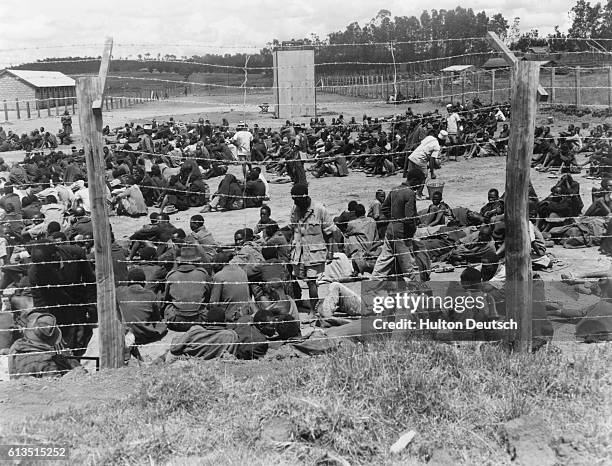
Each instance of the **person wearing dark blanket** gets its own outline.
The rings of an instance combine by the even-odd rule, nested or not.
[[[96,282],[92,264],[86,258],[85,252],[82,248],[72,245],[51,245],[43,243],[39,245],[35,245],[32,250],[32,264],[28,271],[34,307],[39,308],[47,308],[49,312],[56,317],[58,325],[69,325],[62,328],[64,340],[68,348],[73,349],[77,355],[83,354],[92,335],[92,328],[91,323],[97,322],[96,309],[89,303],[95,303]]]
[[[8,366],[11,379],[26,377],[60,377],[79,365],[78,360],[72,359],[72,354],[66,347],[62,339],[62,334],[53,315],[44,313],[33,312],[26,316],[26,326],[23,330],[23,336],[12,344],[9,353]]]
[[[128,273],[127,285],[118,287],[116,291],[117,299],[123,321],[132,331],[135,337],[135,345],[142,345],[160,340],[167,332],[166,324],[161,323],[161,316],[155,293],[145,287],[146,276],[144,270],[138,267],[131,269]]]

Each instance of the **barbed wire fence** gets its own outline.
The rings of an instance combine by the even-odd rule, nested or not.
[[[244,67],[241,68],[244,73],[244,80],[241,85],[236,86],[211,83],[202,83],[187,81],[180,83],[192,86],[207,86],[208,88],[227,89],[231,89],[237,95],[242,94],[242,101],[228,102],[228,105],[242,106],[242,116],[245,123],[253,123],[258,120],[247,121],[247,99],[248,91],[270,91],[275,88],[272,86],[248,86],[250,68],[248,66],[249,59],[247,55]],[[431,101],[452,99],[454,96],[465,100],[466,96],[474,95],[479,95],[481,90],[469,91],[462,89],[460,93],[453,93],[452,88],[449,94],[440,93],[440,95],[434,95],[426,96],[424,95],[410,99],[406,99],[406,103],[415,102],[424,99]],[[321,85],[318,91],[325,92],[332,92],[345,93],[360,98],[359,91],[355,91],[356,87],[355,83],[347,83],[339,85],[332,84],[328,86],[323,79]],[[167,83],[175,81],[159,78],[149,78],[116,76],[110,75],[108,79],[136,80]],[[358,106],[374,102],[382,103],[387,102],[388,98],[383,98],[379,100],[375,97],[365,100],[357,101],[354,99],[341,103]],[[166,99],[172,103],[190,103],[210,105],[219,102],[185,99]],[[414,84],[427,82],[427,79],[417,79],[410,81],[405,81],[394,78],[393,83],[394,87],[401,90],[401,85],[410,83]],[[610,93],[610,86],[591,86],[583,87],[578,84],[574,89],[581,89],[586,91],[593,90],[608,90]],[[368,82],[357,85],[359,89],[365,89],[366,97],[369,97],[368,92],[368,88],[374,88],[378,89],[379,83],[371,83]],[[68,324],[59,324],[58,327],[68,327],[80,325],[84,325],[93,327],[97,326],[97,322],[86,322],[88,323]],[[53,288],[72,287],[76,284],[59,284],[43,286],[42,288]],[[213,161],[213,159],[184,156],[178,158],[183,161],[189,159]],[[563,103],[553,101],[545,108],[555,108],[564,107]],[[14,248],[22,248],[27,249],[33,247],[30,243],[10,245]],[[46,262],[40,262],[40,264],[54,264],[78,262],[79,261],[50,261]],[[14,291],[30,291],[37,288],[32,286],[20,288],[18,287],[13,288]],[[303,162],[310,163],[322,160],[317,157],[308,157],[303,159]],[[51,245],[74,244],[74,241],[61,241],[49,243]],[[571,89],[571,86],[550,86],[551,90]],[[134,154],[153,156],[158,155],[155,153],[149,153],[135,150]],[[401,273],[388,275],[392,278],[403,278],[406,274]],[[492,97],[490,106],[483,108],[492,109],[499,107],[495,103]],[[3,310],[2,313],[18,314],[21,310]],[[586,104],[586,106],[597,108],[607,106],[604,104]],[[97,282],[87,282],[85,283],[80,283],[79,286],[95,286]],[[79,304],[74,304],[75,307],[89,306],[96,303],[91,302]],[[45,99],[35,99],[21,102],[25,103],[32,103],[47,100]],[[222,305],[227,303],[221,302],[208,302],[207,305]],[[392,63],[381,62],[376,64],[383,64],[397,66],[394,58]],[[227,161],[228,164],[242,165],[241,161]],[[130,98],[126,96],[117,96],[118,101],[123,101]],[[472,241],[463,244],[470,245],[482,244],[478,241]],[[442,248],[431,248],[423,250],[426,252],[433,252]],[[331,65],[346,64],[341,62],[320,64],[327,66]],[[263,283],[271,283],[269,282],[260,282],[249,280],[246,284]],[[456,144],[451,147],[464,147],[471,144]],[[123,322],[127,325],[141,323],[139,320],[134,322]],[[179,304],[201,304],[201,302],[194,303],[190,302],[179,302]],[[156,322],[147,321],[147,323],[161,324],[165,321],[161,320]],[[250,266],[256,264],[250,263],[239,263],[238,265]],[[610,138],[606,136],[600,136],[599,139],[608,141]],[[355,154],[354,157],[364,157],[370,154]],[[599,69],[610,69],[607,67],[593,67],[592,70]],[[214,67],[220,65],[208,64],[201,64],[204,66]],[[435,272],[436,268],[422,270],[428,272]],[[365,333],[348,336],[352,337],[365,336]],[[244,221],[244,227],[247,228],[247,218],[245,214]],[[294,262],[280,262],[284,265],[292,265]],[[601,239],[609,237],[608,235],[599,235],[598,238]],[[145,284],[159,284],[159,282],[152,282],[146,281]],[[162,306],[167,303],[162,300],[157,302]],[[403,220],[414,219],[414,217],[405,217],[407,218],[395,220]],[[236,325],[250,325],[250,323],[236,323]],[[244,345],[252,345],[255,343],[236,343]],[[139,262],[125,261],[129,264],[136,264]],[[287,340],[282,343],[289,343],[294,342],[294,340]],[[509,88],[500,88],[501,91],[509,91]],[[534,301],[534,303],[544,303],[547,301]],[[161,345],[161,343],[151,343],[148,345]],[[47,327],[34,327],[34,329],[43,329]],[[417,119],[425,119],[429,117],[417,117]],[[235,284],[245,284],[245,282],[235,282]],[[38,308],[31,308],[31,310],[43,310]],[[212,324],[224,324],[220,322],[213,322]],[[203,283],[210,284],[215,283],[211,281]],[[223,264],[209,263],[212,265],[221,265]],[[240,304],[247,304],[252,301],[248,301]],[[486,74],[486,71],[474,73],[479,73]],[[599,318],[603,316],[592,316],[595,318]],[[208,345],[205,343],[197,343],[201,345]],[[84,350],[87,348],[80,348],[76,350]],[[575,70],[582,70],[578,66]],[[43,309],[50,309],[49,305]],[[493,97],[496,89],[493,88]],[[132,345],[136,347],[145,345]],[[540,218],[536,218],[532,220],[540,220]],[[333,242],[325,244],[337,244]],[[164,261],[156,261],[161,264]],[[53,351],[40,353],[52,353]],[[164,242],[159,242],[162,244],[168,244]],[[195,283],[202,284],[203,282],[196,282]],[[578,101],[580,101],[580,97],[577,97]],[[146,187],[141,185],[140,188]],[[346,202],[342,201],[337,204]],[[110,107],[112,110],[112,102]]]

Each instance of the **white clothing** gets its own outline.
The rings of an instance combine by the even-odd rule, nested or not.
[[[433,136],[427,136],[422,140],[420,144],[409,156],[409,160],[418,165],[421,169],[426,170],[429,159],[432,158],[436,159],[439,157],[441,149],[438,139]]]
[[[250,155],[251,149],[251,143],[253,139],[253,135],[248,131],[242,130],[236,132],[234,136],[231,138],[231,142],[237,147],[239,156],[246,156]]]

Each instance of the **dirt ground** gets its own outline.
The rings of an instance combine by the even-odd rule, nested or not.
[[[219,123],[224,116],[232,124],[241,120],[267,127],[279,127],[283,122],[274,119],[271,114],[258,114],[258,103],[273,101],[270,95],[247,95],[246,105],[242,105],[242,96],[190,96],[180,101],[156,101],[104,113],[104,125],[118,126],[130,121],[143,122],[155,118],[159,120],[172,116],[177,120],[192,121],[203,117]],[[96,401],[96,392],[91,390],[96,386],[95,377],[89,381],[65,380],[59,382],[39,381],[0,383],[0,418],[21,416],[24,409],[30,414],[45,413],[62,398],[72,407]],[[444,181],[444,200],[453,207],[462,206],[477,210],[486,203],[487,190],[494,187],[505,191],[505,158],[499,157],[446,163],[438,173],[439,180]],[[350,200],[357,200],[367,206],[378,188],[388,190],[402,182],[400,174],[387,178],[367,177],[363,172],[352,172],[348,177],[340,179],[333,177],[317,179],[309,177],[311,197],[316,201],[324,203],[334,215],[340,213]],[[542,274],[547,284],[547,299],[565,301],[567,305],[579,307],[594,301],[589,297],[569,303],[566,296],[551,284],[564,272],[570,270],[575,273],[610,268],[610,259],[600,254],[596,248],[572,250],[555,247],[549,252],[561,262],[550,272]],[[365,99],[323,94],[317,96],[318,112],[328,120],[341,113],[347,118],[354,116],[359,120],[363,114],[379,117],[403,112],[405,108],[376,103],[363,103]],[[259,217],[257,208],[223,213],[215,212],[204,214],[207,225],[218,241],[228,243],[232,242],[234,230],[245,227],[254,227]],[[282,224],[288,222],[291,206],[289,184],[270,184],[270,204],[273,218]],[[103,383],[109,389],[99,393],[99,399],[119,398],[129,391],[135,379],[125,369],[112,376],[117,384]],[[51,129],[59,127],[59,118],[53,117],[12,122],[1,125],[7,130],[22,132],[41,126]],[[116,238],[123,241],[135,230],[145,223],[146,219],[133,219],[114,216],[111,221]],[[546,197],[556,180],[542,173],[531,171],[533,185],[540,198]],[[593,125],[603,123],[586,117],[579,121],[555,112],[552,127],[553,134],[569,123],[589,122]],[[590,205],[590,189],[600,183],[596,180],[588,180],[581,175],[575,175],[581,186],[582,197],[586,207]],[[172,223],[188,231],[189,218],[200,209],[191,210],[170,216]],[[433,104],[427,103],[412,105],[413,110],[419,113],[437,108],[443,111],[443,103]],[[555,324],[558,334],[572,337],[573,325]],[[433,274],[432,280],[457,279],[459,271],[445,274]],[[2,157],[7,161],[20,160],[24,153],[2,153]],[[551,113],[540,113],[537,124],[544,124]],[[78,119],[76,115],[73,119],[75,133],[79,134]],[[215,190],[220,179],[210,180],[211,190]],[[570,353],[579,354],[578,346],[573,345]],[[419,201],[418,208],[426,208],[427,201]],[[240,167],[233,167],[232,171],[238,175]],[[309,118],[297,119],[306,122]],[[75,145],[80,143],[78,136]]]

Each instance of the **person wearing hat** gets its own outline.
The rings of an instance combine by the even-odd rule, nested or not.
[[[91,217],[87,216],[85,209],[80,206],[74,209],[72,220],[71,219],[72,225],[66,232],[68,239],[72,239],[78,235],[89,235],[93,237],[93,225]]]
[[[331,215],[323,205],[313,202],[308,193],[308,185],[299,183],[292,186],[291,193],[294,204],[290,218],[290,224],[293,228],[294,232],[292,260],[293,264],[293,272],[296,277],[305,281],[309,289],[310,305],[310,314],[316,314],[319,304],[317,279],[324,271],[326,261],[333,259],[333,251],[330,244],[333,233],[337,228]]]
[[[145,288],[146,276],[144,270],[138,266],[129,270],[127,277],[127,283],[123,286],[119,286],[116,291],[117,299],[123,320],[132,331],[135,337],[135,344],[138,345],[146,344],[160,340],[167,332],[166,324],[161,322],[161,317],[155,293],[149,289]]]
[[[78,360],[65,358],[72,355],[66,350],[62,340],[62,332],[58,327],[54,316],[46,313],[31,312],[26,318],[26,326],[23,331],[23,337],[14,342],[9,351],[9,373],[12,379],[29,376],[38,377],[54,377],[61,376],[79,365]]]
[[[423,139],[419,145],[408,157],[408,171],[417,169],[423,172],[426,181],[428,172],[428,166],[432,179],[435,178],[434,170],[434,166],[437,165],[441,150],[441,146],[448,142],[448,132],[442,129],[437,136],[428,136]],[[423,199],[423,190],[425,183],[417,190],[417,199]]]
[[[199,322],[204,322],[206,317],[205,305],[210,291],[210,276],[201,264],[202,259],[198,254],[198,250],[196,244],[185,244],[181,247],[180,255],[177,259],[177,265],[167,276],[163,302],[164,306],[164,316],[170,330],[184,332]]]

